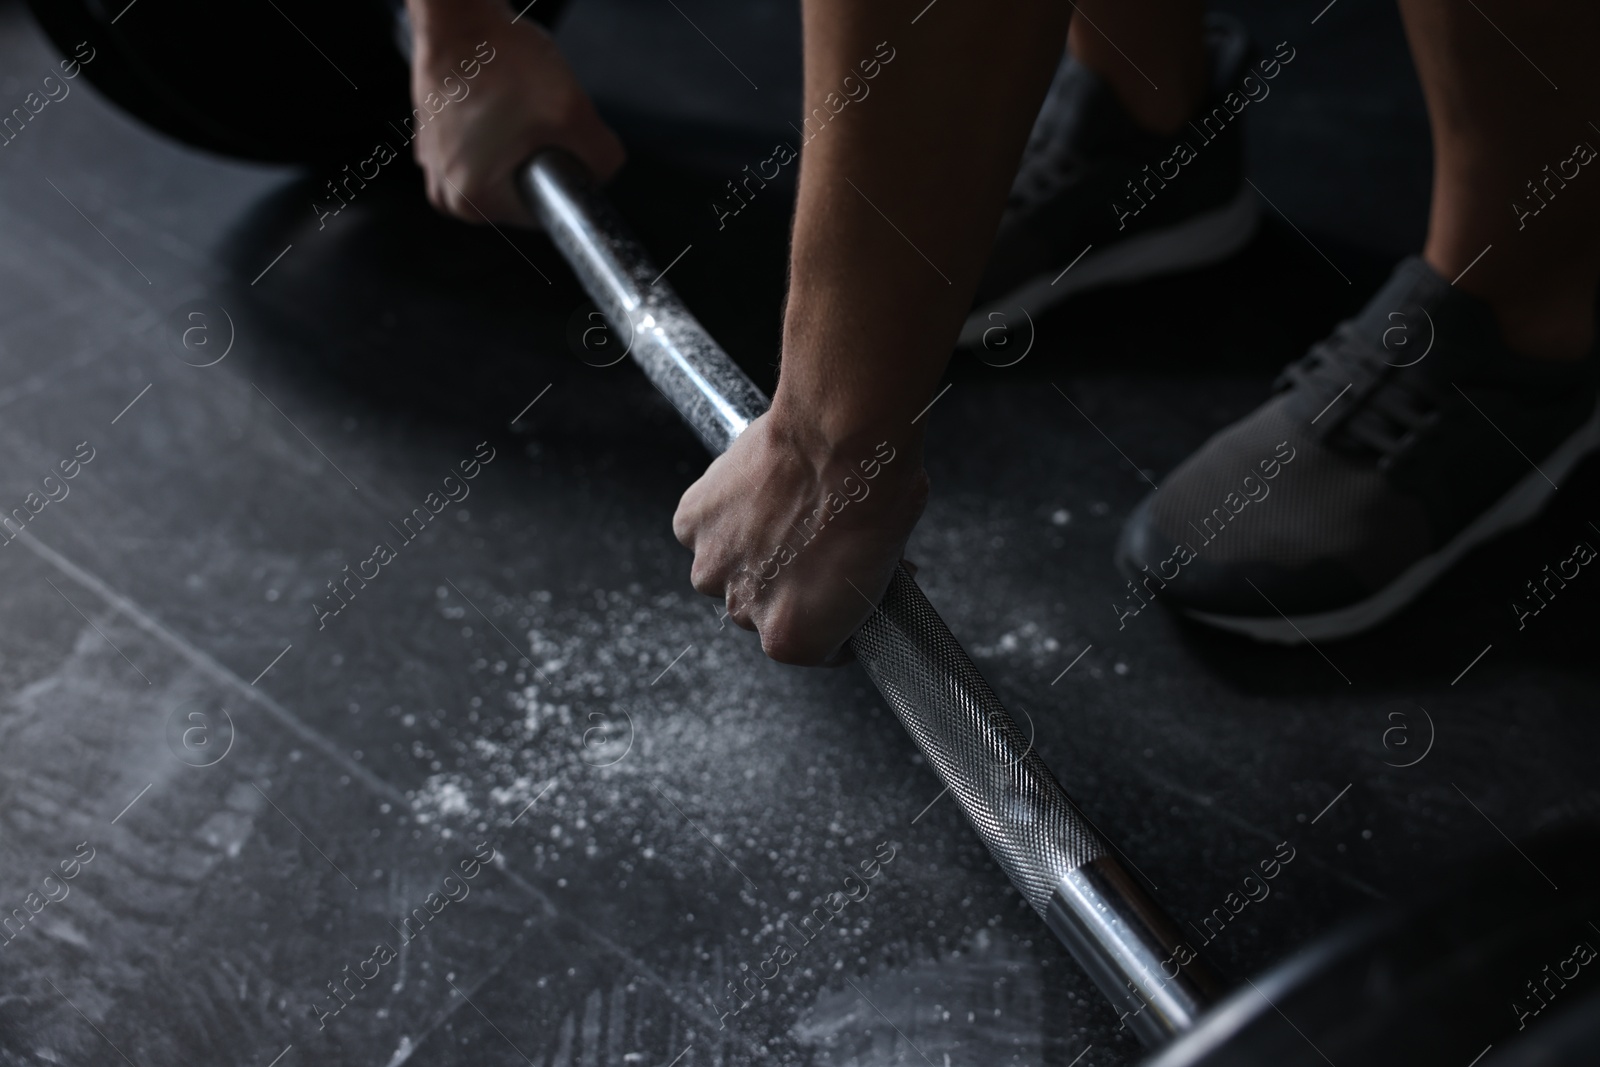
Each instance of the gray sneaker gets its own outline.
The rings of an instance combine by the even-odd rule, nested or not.
[[[1229,17],[1213,14],[1207,18],[1207,44],[1213,67],[1211,96],[1184,130],[1171,136],[1153,134],[1136,125],[1104,80],[1069,57],[1062,61],[1031,132],[986,269],[959,343],[967,348],[980,345],[995,316],[1013,315],[1019,308],[1035,316],[1070,294],[1090,288],[1194,268],[1227,258],[1249,241],[1258,221],[1258,204],[1244,181],[1242,122],[1253,102],[1269,98],[1274,80],[1294,58],[1294,50],[1283,44],[1275,55],[1252,64],[1252,49],[1244,27]]]
[[[1580,459],[1600,442],[1594,355],[1572,363],[1526,359],[1508,350],[1488,305],[1454,288],[1419,258],[1410,258],[1360,313],[1284,371],[1272,400],[1216,435],[1178,467],[1128,517],[1116,552],[1118,565],[1150,598],[1170,605],[1201,621],[1267,641],[1290,643],[1351,635],[1376,625],[1410,602],[1474,546],[1535,516]]]

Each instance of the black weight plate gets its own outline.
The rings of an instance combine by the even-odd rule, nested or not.
[[[251,0],[229,4],[169,0],[30,0],[30,7],[51,40],[69,56],[85,41],[95,53],[82,72],[109,98],[141,120],[179,140],[210,151],[257,161],[347,164],[380,132],[410,115],[407,67],[396,46],[394,15],[387,0]]]
[[[1600,830],[1584,828],[1524,843],[1522,857],[1512,850],[1454,880],[1449,892],[1405,907],[1395,907],[1335,932],[1236,990],[1189,1032],[1146,1061],[1146,1067],[1348,1067],[1467,1067],[1491,1048],[1509,1064],[1600,1063],[1591,1043],[1580,1060],[1559,1058],[1573,1042],[1559,1033],[1563,1011],[1600,993],[1600,959],[1577,961],[1600,947]],[[1546,1032],[1549,1058],[1524,1061],[1513,1057],[1520,1041]]]

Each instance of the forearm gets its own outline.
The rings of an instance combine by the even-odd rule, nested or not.
[[[927,0],[866,5],[854,0],[805,0],[805,106],[828,116],[827,95],[865,84],[868,92],[825,123],[810,122],[802,160],[780,378],[773,414],[814,446],[830,452],[887,436],[915,444],[911,420],[930,400],[977,284],[1024,141],[1063,49],[1070,6],[1041,0],[987,6],[967,0],[941,0],[910,24]],[[867,82],[858,64],[871,59],[884,41],[894,56]]]
[[[436,47],[445,42],[454,42],[482,36],[478,31],[487,24],[508,22],[512,14],[504,0],[406,0],[406,7],[416,47],[420,50]]]

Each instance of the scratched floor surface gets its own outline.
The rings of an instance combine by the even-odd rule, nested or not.
[[[539,238],[457,228],[425,213],[412,175],[397,169],[319,231],[310,205],[318,179],[204,157],[160,140],[113,111],[80,80],[0,157],[0,503],[32,517],[0,553],[0,914],[0,1061],[6,1064],[715,1065],[1109,1065],[1135,1062],[1139,1048],[997,871],[862,674],[779,668],[692,591],[668,519],[704,455],[629,365],[587,366],[569,343],[583,298]],[[931,415],[934,500],[910,548],[926,590],[1064,782],[1179,918],[1207,913],[1286,840],[1296,858],[1205,950],[1222,972],[1240,978],[1379,899],[1416,888],[1453,861],[1597,809],[1594,628],[1600,581],[1585,574],[1519,631],[1508,605],[1524,583],[1594,534],[1595,463],[1576,472],[1546,518],[1474,555],[1418,605],[1370,636],[1316,650],[1269,650],[1179,624],[1152,608],[1118,620],[1125,589],[1108,561],[1118,524],[1147,488],[1140,468],[1158,478],[1215,429],[1258,404],[1276,367],[1361,303],[1415,233],[1429,162],[1392,9],[1350,0],[1312,29],[1303,15],[1244,8],[1261,35],[1298,41],[1306,80],[1262,105],[1252,165],[1317,247],[1277,219],[1239,259],[1205,273],[1076,302],[1042,322],[1029,359],[1005,371],[960,359]],[[709,204],[726,177],[705,169],[781,129],[781,106],[727,105],[725,139],[643,150],[616,193],[663,263],[690,245],[672,278],[756,376],[770,378],[786,204],[757,205],[719,235]],[[600,70],[602,40],[655,41],[683,94],[669,120],[692,132],[743,84],[668,7],[580,4],[567,31],[580,69]],[[780,103],[793,85],[791,10],[752,4],[737,30]],[[20,11],[0,14],[6,107],[56,60]],[[618,122],[648,125],[658,86],[594,73]],[[826,924],[805,918],[864,864],[874,873]],[[728,983],[777,968],[764,993],[742,1008]],[[1340,81],[1361,42],[1379,81]],[[1366,154],[1327,148],[1363,130]]]

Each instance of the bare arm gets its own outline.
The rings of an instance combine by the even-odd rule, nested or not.
[[[804,5],[807,106],[821,106],[884,42],[894,52],[862,102],[847,106],[803,150],[778,409],[788,420],[813,426],[833,442],[870,426],[905,426],[930,399],[977,284],[1027,132],[1062,53],[1070,7],[1054,2],[979,3],[974,0],[939,0],[909,24],[927,1],[862,4],[846,0],[808,0]]]
[[[806,99],[811,137],[803,149],[780,380],[773,406],[684,496],[674,523],[680,539],[695,552],[692,582],[707,595],[726,596],[734,621],[759,631],[767,654],[791,663],[837,662],[841,647],[881,595],[927,497],[920,450],[926,418],[912,421],[931,399],[978,281],[1026,135],[1064,47],[1070,7],[1040,0],[986,6],[973,0],[939,0],[918,14],[927,0],[865,4],[849,0],[805,0]],[[880,442],[895,456],[865,485],[863,464],[883,455]],[[833,113],[846,96],[860,97]]]

